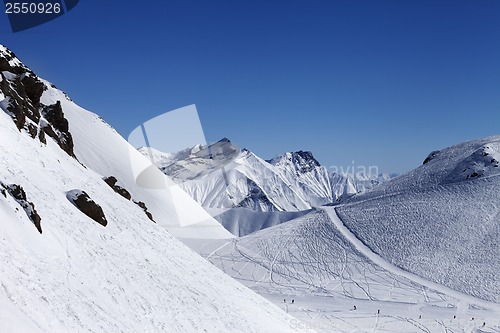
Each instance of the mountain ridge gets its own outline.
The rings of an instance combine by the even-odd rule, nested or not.
[[[315,159],[312,152],[300,150],[295,152],[286,152],[266,161],[246,148],[240,149],[226,137],[213,144],[205,146],[198,145],[175,153],[163,153],[153,149],[153,153],[143,147],[138,150],[145,155],[152,155],[155,164],[167,175],[173,179],[194,199],[203,206],[209,208],[227,208],[244,207],[259,211],[300,211],[327,204],[368,189],[392,177],[385,174],[375,175],[354,174],[354,175],[330,172]]]

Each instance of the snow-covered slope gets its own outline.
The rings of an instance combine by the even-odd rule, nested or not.
[[[75,153],[80,162],[91,169],[104,176],[115,176],[125,188],[130,189],[133,196],[146,203],[157,223],[167,227],[171,234],[181,237],[226,238],[231,236],[214,220],[173,182],[152,166],[150,161],[134,149],[113,129],[99,117],[81,108],[68,99],[59,89],[47,89],[43,94],[41,99],[42,103],[49,105],[59,100],[70,124],[79,124],[72,126],[71,133],[75,142]],[[156,184],[155,188],[149,188],[141,185],[140,174],[147,176],[143,183],[152,182]],[[46,85],[50,86],[48,82],[44,81]]]
[[[176,153],[164,153],[146,148],[138,149],[145,155],[152,155],[155,164],[166,174],[178,183],[187,193],[204,207],[221,208],[243,207],[258,211],[301,211],[333,202],[338,199],[370,188],[388,179],[386,175],[376,176],[371,178],[361,175],[331,173],[314,158],[311,152],[302,151],[286,153],[268,161],[262,159],[247,149],[240,150],[226,138],[207,147],[199,145]]]
[[[214,218],[218,221],[228,230],[233,234],[237,236],[244,236],[260,230],[292,220],[309,213],[310,210],[291,212],[283,212],[279,211],[273,212],[262,212],[242,207],[226,209],[225,211],[219,214],[214,214]]]
[[[371,251],[342,225],[335,212],[335,207],[327,207],[314,210],[301,217],[230,241],[218,240],[192,243],[191,246],[222,270],[277,304],[300,320],[294,323],[294,327],[312,327],[321,332],[450,332],[493,332],[500,328],[498,317],[500,306],[458,292],[401,270],[387,262]],[[443,261],[436,266],[447,265]]]
[[[78,107],[61,92],[47,82],[42,81],[17,60],[9,50],[0,45],[0,107],[0,262],[0,332],[248,332],[290,332],[291,317],[272,304],[219,271],[173,237],[165,228],[175,231],[179,229],[191,237],[199,237],[201,220],[207,235],[215,239],[231,235],[210,218],[199,206],[180,191],[171,194],[168,188],[145,190],[136,184],[135,171],[148,169],[147,160],[134,150],[111,128],[95,115]],[[102,177],[115,176],[121,186],[112,188]],[[165,176],[159,172],[153,176],[169,185]],[[144,206],[152,213],[155,223],[145,214]]]
[[[375,252],[391,262],[406,270],[459,291],[491,301],[500,302],[500,281],[498,277],[500,270],[500,169],[498,165],[500,149],[500,137],[496,136],[468,142],[431,153],[420,167],[367,192],[353,197],[337,208],[339,215],[349,229]]]

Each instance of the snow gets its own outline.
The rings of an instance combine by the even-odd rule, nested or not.
[[[500,270],[500,248],[497,243],[500,236],[500,177],[491,160],[495,158],[500,137],[491,137],[464,143],[440,151],[432,160],[407,174],[396,178],[366,193],[357,195],[348,200],[337,208],[340,218],[347,227],[373,251],[398,267],[434,282],[475,297],[494,302],[500,302],[500,281],[497,277]],[[482,176],[466,178],[473,170]]]
[[[42,218],[43,235],[39,234],[19,203],[10,196],[0,195],[0,274],[0,332],[312,332],[500,332],[500,314],[500,256],[498,242],[500,234],[499,174],[500,136],[465,143],[431,153],[422,167],[372,188],[383,179],[356,179],[340,174],[330,174],[306,152],[286,153],[268,162],[247,150],[238,151],[226,138],[215,145],[216,162],[202,145],[170,155],[148,148],[137,151],[99,117],[77,106],[63,93],[44,80],[47,87],[41,102],[48,105],[60,100],[75,142],[76,160],[65,153],[50,137],[46,145],[18,130],[9,115],[0,111],[0,181],[5,184],[20,184]],[[84,191],[103,209],[108,221],[106,228],[93,222],[66,199]],[[135,200],[144,201],[158,223],[150,221],[139,206],[117,194],[101,179],[114,175]],[[341,197],[336,206],[310,209]],[[220,223],[198,205],[190,196],[210,209]],[[9,57],[10,53],[0,45],[0,56]],[[254,210],[236,206],[243,202]],[[14,57],[11,64],[24,66]],[[175,183],[156,167],[171,175]],[[8,96],[0,96],[1,106]]]
[[[180,237],[223,238],[229,238],[233,236],[200,207],[183,191],[173,182],[152,165],[150,160],[145,157],[134,148],[113,129],[98,116],[83,109],[67,99],[64,93],[56,89],[50,88],[42,94],[41,102],[48,105],[60,101],[66,117],[70,124],[70,130],[75,143],[75,154],[80,162],[104,177],[115,176],[132,195],[135,200],[144,201],[158,224],[166,227],[169,232]],[[144,179],[148,182],[154,184],[156,189],[144,183]],[[51,86],[50,82],[44,81],[47,86]]]
[[[194,199],[204,207],[211,208],[232,208],[241,206],[259,211],[302,211],[333,202],[345,193],[356,193],[367,189],[387,179],[385,175],[375,178],[360,174],[355,177],[338,173],[330,173],[316,161],[310,152],[285,153],[269,161],[264,160],[246,149],[240,151],[231,141],[224,139],[208,147],[199,145],[174,153],[163,153],[153,148],[141,148],[140,151],[145,155],[151,156],[157,166],[177,183]],[[214,152],[214,158],[210,158],[210,151]]]
[[[497,332],[500,328],[498,304],[487,302],[428,281],[394,266],[370,250],[345,227],[335,212],[335,206],[317,209],[304,216],[231,241],[217,240],[203,242],[184,240],[189,245],[223,271],[270,300],[298,319],[291,323],[295,329],[307,327],[323,332],[476,332],[480,329],[485,332]]]
[[[42,218],[43,236],[38,232],[19,205],[11,196],[0,195],[0,279],[0,332],[271,332],[294,332],[290,325],[293,318],[279,308],[218,270],[171,235],[176,232],[192,237],[222,238],[230,234],[177,187],[150,191],[137,185],[133,167],[147,167],[149,162],[97,116],[76,106],[64,94],[47,84],[48,88],[41,101],[50,104],[60,99],[74,138],[77,160],[69,156],[49,137],[46,145],[17,129],[9,115],[0,111],[0,181],[6,184],[20,184]],[[108,221],[106,228],[97,224],[77,209],[66,198],[66,193],[73,189],[85,192],[102,207]],[[143,200],[161,223],[155,224],[148,219],[141,208],[117,194],[101,178],[113,175],[139,200]],[[192,219],[185,228],[178,220]],[[161,172],[160,181],[168,181]],[[198,222],[208,216],[208,222]],[[191,211],[195,217],[186,215]]]
[[[310,210],[295,212],[261,212],[241,207],[239,208],[233,208],[225,210],[219,214],[215,213],[213,216],[218,221],[228,230],[233,234],[241,237],[260,230],[289,221],[304,215],[310,212]]]

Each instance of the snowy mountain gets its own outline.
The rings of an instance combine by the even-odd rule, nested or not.
[[[233,237],[219,223],[211,218],[203,209],[96,115],[79,107],[53,85],[37,76],[17,59],[10,50],[0,45],[0,262],[0,332],[283,332],[291,332],[290,322],[293,318],[268,301],[228,277],[172,236],[220,239]],[[154,189],[146,189],[137,184],[148,180],[164,186]]]
[[[478,332],[497,332],[500,328],[500,287],[498,278],[500,251],[498,243],[500,227],[500,172],[499,167],[500,135],[464,143],[429,154],[422,166],[372,189],[332,205],[313,209],[300,215],[286,217],[288,223],[282,223],[276,212],[256,212],[243,209],[229,209],[217,215],[223,224],[246,236],[230,240],[211,240],[187,243],[223,271],[277,304],[300,320],[300,325],[314,328],[320,332]],[[246,232],[250,220],[256,220],[270,226]]]
[[[375,252],[389,261],[406,270],[459,291],[491,301],[500,302],[500,281],[498,277],[500,269],[500,169],[498,165],[500,158],[500,135],[464,143],[432,153],[426,158],[423,165],[372,190],[349,199],[337,208],[340,217],[349,229]]]
[[[270,160],[266,161],[245,148],[241,150],[229,140],[225,138],[208,146],[199,145],[176,153],[163,153],[153,149],[152,156],[155,164],[167,175],[175,181],[194,199],[204,207],[213,208],[230,208],[241,207],[263,212],[284,211],[301,211],[320,206],[368,189],[390,178],[386,175],[370,177],[362,175],[353,176],[349,174],[331,173],[314,158],[311,152],[303,151],[285,153]],[[145,155],[152,155],[148,147],[138,149]]]

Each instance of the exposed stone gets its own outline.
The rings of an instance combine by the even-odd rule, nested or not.
[[[39,137],[40,142],[44,144],[46,144],[47,143],[45,135],[45,132],[42,130],[40,130],[38,135]]]
[[[4,96],[9,97],[8,102],[4,110],[13,120],[16,126],[21,132],[24,128],[33,139],[38,137],[42,143],[46,143],[46,139],[45,134],[54,139],[61,148],[69,155],[75,158],[73,139],[69,129],[69,124],[64,115],[61,104],[59,101],[52,105],[44,105],[39,101],[47,87],[31,70],[18,61],[13,52],[9,50],[2,50],[0,53],[0,91]],[[46,121],[41,121],[42,114]],[[39,128],[42,123],[44,128]]]
[[[117,184],[118,180],[114,176],[110,176],[103,179],[115,192],[123,197],[128,200],[131,200],[132,197],[129,191],[128,191],[124,188],[118,185]]]
[[[67,193],[67,197],[69,201],[75,205],[80,211],[95,221],[103,226],[107,226],[107,221],[103,211],[101,207],[94,201],[93,201],[85,191],[77,190],[72,190]]]
[[[42,106],[42,113],[45,118],[50,124],[44,127],[43,129],[47,135],[53,138],[63,150],[71,156],[75,157],[73,149],[74,149],[73,139],[71,134],[69,131],[69,124],[67,120],[64,116],[60,101],[55,102],[57,103],[47,106]]]
[[[139,206],[141,208],[142,208],[146,215],[152,222],[156,223],[156,222],[153,217],[153,215],[149,212],[147,207],[145,203],[141,201],[134,201],[136,200],[132,201]]]
[[[41,222],[41,218],[37,212],[33,203],[28,201],[26,194],[24,190],[21,186],[16,184],[13,184],[5,187],[9,193],[18,203],[24,210],[29,218],[34,224],[40,234],[42,233]],[[3,195],[6,196],[5,191],[1,191]]]
[[[426,164],[435,158],[440,152],[441,151],[432,151],[426,158],[423,162],[423,164]]]
[[[27,96],[31,101],[35,109],[38,110],[40,103],[40,99],[43,93],[46,88],[45,85],[34,76],[32,75],[25,75],[21,81],[24,87]]]
[[[38,128],[32,124],[31,123],[27,125],[29,135],[34,139],[37,135],[38,131]]]

